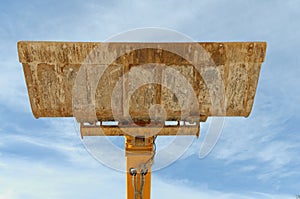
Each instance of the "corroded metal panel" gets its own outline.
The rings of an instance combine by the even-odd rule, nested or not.
[[[184,120],[188,117],[201,117],[201,121],[210,116],[242,116],[246,117],[250,114],[254,99],[261,66],[266,54],[266,43],[262,42],[186,43],[104,43],[82,42],[18,42],[19,59],[23,66],[32,110],[35,117],[70,117],[75,116],[80,121],[94,121],[92,112],[99,121],[127,120],[130,118],[135,121],[150,121],[149,109],[158,104],[165,108],[165,120]],[[79,93],[80,99],[84,99],[84,103],[74,107],[74,103],[78,105],[77,98],[74,99],[74,87],[75,83],[81,89]],[[198,103],[191,106],[184,106],[185,101],[190,99],[194,95]],[[193,92],[189,94],[187,87],[181,85],[189,85]],[[155,109],[154,116],[162,114]],[[92,78],[97,78],[97,82],[89,82]],[[78,74],[82,75],[78,84]],[[134,82],[142,84],[137,87]],[[104,46],[105,50],[97,50]],[[76,116],[75,111],[80,111]]]
[[[156,124],[144,126],[140,126],[136,125],[137,126],[124,125],[116,126],[91,125],[87,125],[81,124],[80,127],[81,137],[87,136],[126,136],[124,135],[131,136],[140,137],[142,136],[149,137],[157,135],[158,136],[165,136],[169,135],[176,136],[183,136],[194,135],[199,136],[200,130],[200,126],[198,122],[197,124],[190,125],[192,124],[186,125],[172,125]]]

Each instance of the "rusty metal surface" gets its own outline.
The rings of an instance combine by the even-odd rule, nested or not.
[[[123,75],[142,64],[162,64],[179,72],[188,82],[192,87],[199,103],[199,111],[191,110],[187,107],[185,111],[191,116],[198,112],[201,116],[201,122],[209,116],[242,116],[247,117],[251,112],[262,62],[264,61],[266,50],[266,42],[238,42],[210,43],[110,43],[107,52],[95,54],[95,48],[105,43],[79,42],[18,42],[18,48],[19,60],[23,65],[32,111],[35,117],[74,117],[73,96],[73,90],[77,75],[83,65],[99,67],[109,65],[97,83],[95,95],[91,97],[88,89],[83,89],[81,94],[89,99],[94,97],[94,107],[98,121],[114,121],[116,116],[125,120],[129,116],[123,110],[127,108],[133,121],[149,121],[149,109],[152,105],[159,104],[163,105],[167,115],[165,120],[182,121],[180,104],[170,89],[156,84],[145,85],[134,91],[131,85]],[[212,97],[219,88],[208,88],[207,81],[218,82],[212,78],[204,81],[190,61],[196,63],[201,58],[200,69],[204,74],[208,66],[213,67],[219,72],[225,92],[223,97],[220,101],[221,107],[225,107],[225,111],[213,110],[212,103]],[[148,72],[132,78],[142,78],[155,81],[177,81],[171,78],[167,80],[162,79],[167,70],[157,67],[150,66]],[[113,90],[120,79],[122,79],[122,87],[115,100],[123,105],[113,114],[111,98]],[[130,53],[122,54],[112,62],[105,58],[117,54],[124,49],[131,49],[144,46],[147,44],[147,48],[131,51]],[[161,49],[170,47],[179,49],[188,57],[189,61],[175,54]],[[208,54],[204,55],[194,47],[195,44],[200,45]],[[82,114],[77,120],[81,121],[88,120],[89,115]],[[84,113],[88,108],[83,106],[78,108]],[[131,94],[128,105],[124,100]],[[91,53],[95,59],[86,60]],[[180,92],[184,93],[181,88],[176,88]]]
[[[138,137],[141,136],[147,137],[156,136],[176,136],[176,135],[180,136],[184,136],[191,135],[199,137],[200,129],[200,125],[199,123],[195,123],[194,125],[159,125],[155,124],[151,125],[143,126],[117,125],[114,126],[110,125],[89,125],[81,124],[80,127],[81,137],[88,136],[126,136],[126,135]]]

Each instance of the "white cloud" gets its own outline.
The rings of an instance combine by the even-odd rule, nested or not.
[[[24,79],[21,65],[18,66],[17,62],[13,63],[12,61],[6,61],[1,63],[6,67],[1,67],[0,80],[0,104],[5,107],[7,107],[11,109],[16,109],[22,112],[28,112],[30,111],[29,107],[30,107],[26,89],[25,88],[25,81]],[[17,65],[19,68],[16,68]]]
[[[2,194],[0,191],[0,199],[13,199],[14,197],[13,198],[14,192],[14,190],[12,189],[9,189],[5,190]]]
[[[24,199],[55,198],[59,199],[70,198],[76,199],[89,198],[95,198],[97,195],[104,199],[113,198],[124,198],[126,193],[125,187],[125,174],[104,168],[100,166],[96,168],[92,169],[88,167],[65,167],[29,162],[25,160],[17,160],[5,159],[11,168],[2,169],[0,183],[0,199]],[[198,198],[207,199],[215,198],[222,199],[293,199],[293,196],[262,193],[244,192],[245,193],[224,192],[203,187],[199,187],[192,185],[187,181],[172,181],[161,178],[154,174],[152,180],[152,198],[170,198],[179,199],[183,198],[198,199]],[[89,160],[85,163],[89,164]]]
[[[16,142],[19,145],[23,145],[33,147],[39,147],[39,149],[46,149],[50,152],[56,152],[53,154],[48,154],[51,156],[48,158],[55,158],[57,154],[61,154],[66,158],[64,161],[79,165],[84,164],[88,159],[92,162],[88,165],[94,168],[96,164],[93,160],[89,153],[85,150],[78,133],[73,118],[67,118],[63,119],[43,120],[36,120],[30,125],[42,126],[39,128],[31,129],[20,126],[16,124],[11,125],[7,124],[6,125],[15,127],[13,129],[7,128],[2,131],[1,141],[2,143],[2,148],[10,151],[11,148],[15,152]],[[27,158],[36,159],[34,151],[26,154]],[[2,156],[10,155],[4,151]],[[20,150],[21,154],[21,157],[25,155]],[[18,153],[15,154],[18,158]],[[47,156],[44,157],[47,159]],[[38,159],[35,161],[39,161]]]
[[[122,191],[115,192],[114,189],[123,189],[123,177],[120,173],[108,170],[104,168],[98,167],[99,170],[92,170],[88,167],[84,167],[81,169],[75,166],[68,168],[59,166],[59,162],[57,165],[48,165],[24,161],[10,161],[8,160],[11,167],[1,171],[0,190],[0,194],[2,191],[4,197],[9,196],[9,198],[20,199],[31,198],[29,199],[48,198],[75,198],[94,198],[94,197],[104,191],[104,198],[110,198],[110,196],[116,198],[121,198],[123,195]],[[109,182],[113,182],[113,186],[109,183]],[[13,192],[9,191],[13,189]]]
[[[260,193],[255,193],[251,192],[247,193],[238,193],[222,192],[214,190],[207,189],[197,190],[196,188],[192,187],[187,187],[186,185],[178,183],[170,184],[163,181],[159,181],[157,185],[153,187],[153,198],[170,198],[179,199],[183,198],[196,199],[202,198],[200,199],[209,199],[213,198],[224,199],[294,199],[294,197],[293,196],[285,195],[280,195]],[[177,190],[175,191],[169,191],[171,190]]]

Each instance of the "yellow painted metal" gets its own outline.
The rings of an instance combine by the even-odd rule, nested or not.
[[[126,140],[126,146],[125,144],[126,154],[126,163],[127,173],[126,177],[127,181],[126,188],[127,186],[127,199],[146,199],[150,199],[151,191],[151,167],[152,159],[154,154],[153,149],[153,137],[145,138],[141,137],[137,137],[125,136]],[[134,177],[129,173],[130,169],[135,169],[137,172],[136,181],[132,182]],[[142,182],[142,169],[144,169],[147,168],[147,173],[144,177],[144,182]],[[136,191],[136,197],[134,196]],[[142,198],[140,196],[141,193]]]
[[[161,123],[153,124],[145,126],[140,126],[136,124],[118,125],[112,125],[92,124],[94,125],[81,123],[80,127],[81,137],[88,136],[123,136],[125,135],[149,137],[156,135],[159,136],[186,136],[190,135],[199,137],[200,129],[200,122],[195,122],[191,124],[190,123],[186,124],[186,122],[179,122],[175,125],[166,125],[165,123]]]

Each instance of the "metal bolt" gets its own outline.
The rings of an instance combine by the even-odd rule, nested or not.
[[[133,168],[130,168],[129,171],[130,175],[135,176],[137,175],[137,170]]]

